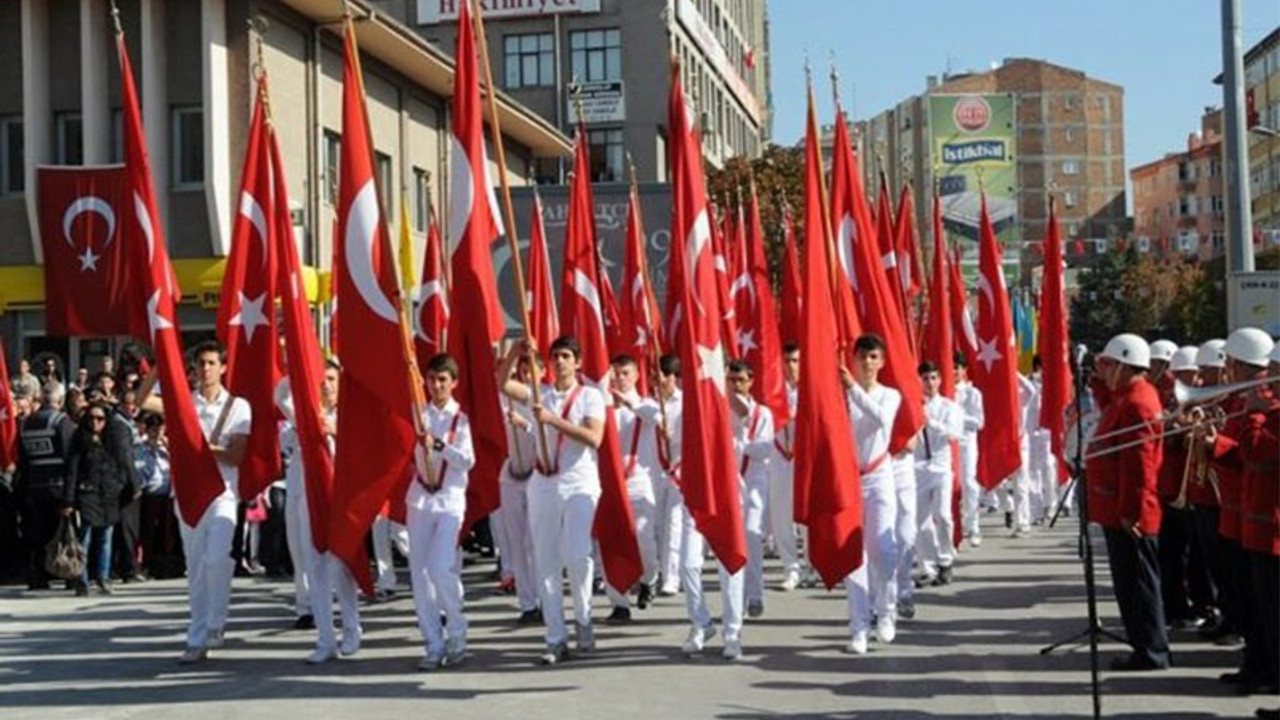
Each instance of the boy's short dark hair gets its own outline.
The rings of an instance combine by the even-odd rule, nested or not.
[[[967,369],[968,366],[967,359],[964,353],[958,351],[954,353],[953,363],[955,367],[959,369]]]
[[[138,420],[147,431],[164,425],[164,417],[158,413],[149,411],[143,411],[139,416]]]
[[[752,367],[746,360],[739,358],[735,358],[729,362],[727,368],[730,373],[739,372],[746,374],[749,378],[754,376],[754,372]]]
[[[560,351],[567,351],[571,353],[575,359],[580,359],[582,354],[581,347],[576,338],[570,335],[564,335],[554,340],[548,351],[550,355]]]
[[[886,342],[880,335],[872,333],[860,335],[855,342],[854,347],[855,353],[868,353],[874,351],[886,352],[887,348]]]
[[[220,364],[226,364],[226,349],[221,343],[216,340],[207,340],[196,345],[192,354],[192,359],[197,359],[206,354],[211,353],[216,353]]]
[[[800,351],[800,347],[798,343],[794,342],[786,342],[782,347],[782,352],[783,356],[798,352]]]
[[[638,362],[636,358],[630,354],[624,353],[620,353],[611,358],[611,364],[617,366],[627,366],[638,367]]]
[[[452,356],[446,353],[440,353],[431,357],[427,363],[427,371],[430,373],[448,373],[456,380],[460,377],[460,369],[458,364]]]
[[[940,369],[938,365],[932,361],[927,360],[920,363],[918,367],[918,374],[922,376],[932,373],[940,372]]]
[[[1032,360],[1032,367],[1033,371],[1041,370],[1043,365],[1042,364],[1042,360],[1040,354],[1034,354]]]
[[[673,353],[669,353],[661,356],[659,360],[659,368],[662,374],[669,376],[680,377],[681,373],[681,361],[679,356]]]

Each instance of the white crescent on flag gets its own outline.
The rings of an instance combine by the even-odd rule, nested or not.
[[[240,214],[250,221],[257,233],[262,248],[262,266],[266,268],[268,259],[268,246],[267,223],[264,212],[254,196],[248,192],[243,192],[241,197]]]
[[[433,298],[437,298],[441,304],[447,317],[450,311],[447,294],[443,282],[439,280],[432,280],[419,286],[416,310],[413,318],[414,332],[417,337],[430,344],[439,346],[439,339],[428,336],[422,323],[422,311]]]
[[[602,335],[604,331],[604,326],[601,299],[595,284],[591,280],[581,269],[575,268],[573,280],[575,292],[585,300],[594,313]]]
[[[107,224],[106,240],[101,248],[105,250],[114,240],[116,224],[116,217],[112,206],[102,198],[95,196],[80,196],[69,204],[63,215],[63,227],[65,240],[74,250],[76,248],[71,231],[73,223],[78,216],[86,212],[94,212],[100,215]]]
[[[700,209],[686,239],[685,274],[686,282],[696,289],[698,280],[696,270],[700,255],[708,248],[711,238],[710,225],[706,207]],[[691,293],[696,307],[700,315],[706,315],[706,311],[700,300],[700,293],[696,292]]]
[[[374,180],[370,178],[360,190],[352,201],[344,234],[344,252],[348,273],[363,301],[375,314],[390,323],[398,323],[398,315],[394,307],[382,290],[374,273],[372,256],[379,223],[379,211]]]

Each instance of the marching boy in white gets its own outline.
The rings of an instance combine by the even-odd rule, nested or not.
[[[973,547],[980,547],[982,540],[980,525],[979,507],[983,489],[977,481],[977,469],[979,450],[977,437],[985,422],[982,394],[968,378],[967,364],[963,353],[955,353],[956,381],[956,400],[964,412],[964,429],[960,442],[960,458],[962,497],[962,523],[963,535]]]
[[[592,528],[601,490],[596,453],[603,438],[606,408],[603,396],[596,388],[579,383],[577,376],[581,355],[580,344],[568,335],[553,341],[549,353],[554,385],[543,388],[531,411],[540,427],[533,431],[545,433],[547,447],[527,488],[529,519],[534,548],[535,569],[546,632],[546,650],[540,657],[541,664],[550,665],[568,659],[567,634],[564,618],[562,572],[567,568],[576,628],[577,651],[591,653],[596,647],[590,611],[594,562]],[[502,388],[502,392],[518,403],[530,402],[531,393],[526,385],[510,380]],[[517,354],[523,352],[527,342],[517,343],[499,368],[499,377],[508,376]]]
[[[637,411],[643,401],[636,388],[639,377],[639,367],[634,357],[623,354],[612,359],[612,390],[619,437],[621,444],[628,496],[633,512],[636,536],[642,560],[642,574],[639,582],[637,604],[640,609],[646,609],[653,598],[653,589],[658,573],[657,547],[654,524],[656,512],[656,503],[653,476],[658,467],[656,425],[644,419]],[[630,602],[625,589],[616,589],[606,584],[607,593],[614,607],[608,622],[625,622],[631,619]]]
[[[918,492],[917,505],[919,528],[917,539],[917,555],[920,566],[920,584],[946,584],[951,581],[955,550],[953,539],[954,522],[951,511],[954,478],[951,443],[960,439],[964,426],[964,413],[958,404],[940,394],[941,378],[937,364],[927,361],[918,367],[925,394],[925,426],[915,450],[916,475]]]
[[[802,565],[794,515],[794,419],[798,398],[799,347],[794,344],[788,344],[783,349],[782,355],[788,405],[791,418],[782,428],[776,429],[773,445],[774,449],[769,461],[769,483],[768,510],[775,546],[782,564],[784,574],[780,589],[784,591],[794,590],[800,585]]]
[[[750,393],[753,381],[753,370],[746,361],[738,359],[729,362],[727,380],[731,392],[729,405],[734,414],[734,443],[739,462],[739,479],[747,552],[744,586],[747,615],[753,618],[760,617],[764,611],[763,592],[764,588],[763,571],[766,501],[769,485],[769,461],[774,449],[773,417],[768,408],[755,401]]]
[[[463,613],[463,591],[458,553],[458,539],[466,507],[467,474],[476,463],[468,419],[452,396],[460,374],[456,360],[440,353],[429,360],[426,369],[426,382],[431,401],[424,408],[423,422],[430,448],[425,477],[416,474],[408,489],[406,499],[409,539],[411,584],[419,626],[427,651],[418,668],[426,671],[462,662],[466,654],[467,623]],[[440,622],[441,612],[446,617],[443,631]]]
[[[515,582],[515,589],[520,611],[517,621],[519,625],[541,624],[543,620],[538,598],[538,586],[535,577],[532,538],[529,523],[527,489],[534,470],[538,449],[529,406],[514,401],[504,395],[500,399],[506,412],[507,434],[509,453],[500,475],[501,511],[499,521],[503,525],[506,544],[504,551],[504,566],[510,569]],[[527,385],[537,385],[542,375],[542,366],[536,359],[531,371],[527,354],[521,354],[517,364],[518,381]],[[502,388],[512,378],[508,375],[498,377],[497,387]]]
[[[656,400],[648,399],[641,403],[636,410],[643,420],[656,428],[656,447],[658,466],[653,472],[653,482],[655,494],[655,530],[661,586],[658,590],[659,596],[674,596],[679,590],[681,582],[681,549],[684,518],[684,503],[679,484],[680,435],[679,422],[682,412],[682,392],[680,388],[680,360],[676,354],[666,354],[659,359],[656,387]]]
[[[881,642],[890,643],[896,636],[895,601],[898,593],[894,582],[894,572],[898,557],[895,535],[895,521],[897,513],[897,493],[888,451],[890,434],[902,399],[898,391],[879,384],[878,375],[885,362],[886,345],[880,336],[870,334],[859,337],[855,344],[854,370],[840,367],[842,381],[845,386],[853,434],[857,446],[862,488],[865,556],[863,564],[845,579],[848,600],[850,639],[848,651],[857,654],[867,653],[870,619],[873,609],[877,618],[876,633]]]

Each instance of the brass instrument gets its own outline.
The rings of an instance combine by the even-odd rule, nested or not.
[[[1214,426],[1220,431],[1228,416],[1220,406],[1215,405],[1208,408],[1208,413],[1201,407],[1194,407],[1189,414],[1190,425],[1186,448],[1186,456],[1179,494],[1169,505],[1176,510],[1186,508],[1188,487],[1193,484],[1198,488],[1203,488],[1206,482],[1211,482],[1217,495],[1217,481],[1209,462],[1209,452],[1211,448],[1204,442],[1205,430],[1210,426]]]
[[[1192,406],[1215,401],[1230,395],[1250,389],[1280,382],[1280,377],[1268,376],[1245,381],[1227,384],[1199,387],[1192,386],[1179,381],[1175,381],[1174,392],[1174,398],[1179,407]]]

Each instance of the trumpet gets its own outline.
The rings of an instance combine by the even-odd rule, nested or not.
[[[1179,407],[1193,406],[1215,401],[1227,396],[1250,389],[1280,382],[1280,377],[1270,376],[1229,384],[1201,387],[1192,386],[1179,381],[1175,381],[1174,392],[1174,398]]]
[[[1193,483],[1198,487],[1203,487],[1206,481],[1213,481],[1207,455],[1209,449],[1205,444],[1203,431],[1206,425],[1211,424],[1219,427],[1226,422],[1227,415],[1221,408],[1215,406],[1208,416],[1201,407],[1192,408],[1190,415],[1191,424],[1187,427],[1190,434],[1187,440],[1186,455],[1179,494],[1169,505],[1176,510],[1186,508],[1188,487]],[[1217,488],[1214,481],[1215,495]]]

